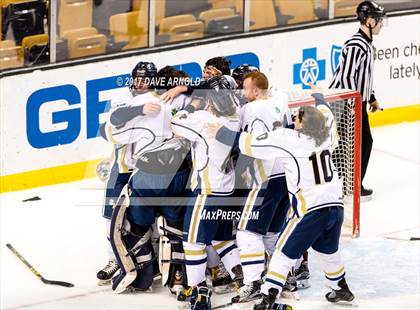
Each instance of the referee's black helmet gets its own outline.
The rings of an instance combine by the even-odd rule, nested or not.
[[[386,14],[384,7],[374,1],[362,1],[357,7],[356,13],[357,15],[357,19],[363,24],[365,24],[368,18],[371,17],[375,19],[377,23],[378,22],[384,18]]]

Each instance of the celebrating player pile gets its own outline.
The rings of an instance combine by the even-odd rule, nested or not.
[[[330,302],[351,302],[354,297],[346,284],[344,268],[338,250],[343,214],[342,190],[337,171],[332,161],[332,155],[338,139],[334,117],[320,90],[312,85],[317,107],[308,106],[300,108],[293,123],[286,95],[269,87],[269,80],[258,68],[243,64],[230,73],[229,64],[222,56],[208,60],[203,71],[203,80],[198,84],[189,83],[186,74],[167,66],[158,71],[153,63],[141,62],[134,67],[131,86],[112,105],[108,120],[101,128],[101,135],[115,146],[115,156],[108,181],[103,215],[107,220],[110,244],[110,262],[97,274],[102,283],[111,282],[115,293],[151,289],[154,277],[161,274],[163,284],[182,301],[189,303],[191,309],[211,309],[211,293],[237,292],[231,303],[241,305],[257,300],[254,309],[292,309],[289,305],[276,301],[281,296],[288,297],[299,288],[308,287],[309,272],[305,253],[311,246],[321,259],[326,277],[332,290],[325,297]],[[154,239],[159,239],[159,246],[154,246]]]

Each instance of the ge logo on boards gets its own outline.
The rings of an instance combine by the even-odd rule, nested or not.
[[[82,120],[86,119],[86,136],[82,139],[90,139],[95,138],[99,135],[100,119],[100,115],[107,112],[110,106],[108,100],[100,100],[100,94],[105,91],[129,86],[130,74],[122,74],[113,76],[86,81],[86,102],[82,102],[80,91],[76,85],[68,84],[44,88],[35,91],[29,96],[26,106],[26,134],[29,144],[34,148],[39,149],[61,145],[69,144],[78,139],[83,125]],[[226,56],[226,58],[231,61],[230,67],[233,68],[240,64],[246,63],[259,68],[259,61],[258,56],[253,53],[241,53]],[[175,65],[175,68],[183,70],[193,78],[201,78],[201,67],[197,62]],[[42,114],[42,109],[47,104],[56,104],[56,101],[60,101],[60,106],[65,108],[56,108],[50,115]],[[85,118],[81,115],[83,110],[86,113]]]

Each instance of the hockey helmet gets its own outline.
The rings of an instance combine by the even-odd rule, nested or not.
[[[238,66],[232,71],[232,77],[234,78],[238,85],[238,87],[241,87],[245,76],[247,74],[254,71],[258,71],[260,70],[256,67],[248,64],[242,64]]]
[[[362,24],[365,24],[368,17],[372,17],[373,18],[378,22],[384,18],[386,14],[384,7],[378,4],[377,2],[373,1],[363,1],[358,5],[356,10],[357,18]]]
[[[215,76],[206,81],[208,89],[206,93],[206,100],[210,106],[214,109],[219,116],[229,116],[235,114],[237,106],[237,101],[234,93],[229,83],[224,76]]]
[[[130,89],[133,95],[141,94],[143,92],[147,91],[147,87],[148,89],[150,85],[142,86],[146,84],[141,83],[144,78],[147,84],[147,78],[149,79],[156,76],[157,74],[157,69],[154,63],[150,62],[145,62],[141,61],[134,67],[131,74],[130,85]]]
[[[137,63],[132,72],[131,76],[134,81],[135,78],[142,77],[153,77],[157,75],[157,69],[154,63],[152,62],[146,62],[140,61],[142,62]]]

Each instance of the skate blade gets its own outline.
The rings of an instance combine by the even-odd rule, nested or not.
[[[231,284],[227,285],[214,287],[213,288],[214,293],[219,294],[223,294],[235,292],[236,290],[234,285],[230,285]]]
[[[358,302],[357,304],[354,300],[352,301],[339,301],[334,303],[330,303],[330,304],[341,307],[346,308],[357,308],[359,307]]]
[[[100,286],[106,286],[111,285],[111,279],[107,279],[109,280],[98,280],[97,285]]]
[[[361,196],[360,198],[360,202],[362,203],[370,201],[373,199],[372,195],[368,196]]]
[[[297,288],[300,289],[306,289],[310,287],[311,286],[309,282],[309,280],[300,280],[298,281],[297,282]]]
[[[191,309],[191,305],[189,301],[183,301],[185,302],[179,301],[177,301],[177,309],[181,309],[179,310],[186,309]]]
[[[148,293],[152,293],[153,291],[152,287],[146,288],[148,289],[143,289],[135,288],[131,286],[130,286],[125,289],[125,290],[120,293],[125,294],[133,294]]]
[[[289,291],[282,291],[281,294],[282,297],[286,299],[297,300],[297,301],[300,300],[300,297],[297,291],[293,292]]]
[[[218,309],[222,309],[241,310],[251,310],[253,309],[255,304],[257,303],[258,299],[255,299],[255,300],[244,302],[238,303],[234,303],[230,302],[225,304],[223,304],[212,307],[213,310]]]
[[[249,302],[253,302],[257,300],[261,299],[261,294],[258,294],[254,296],[246,299],[247,300],[243,300],[236,302],[232,302],[233,305],[238,304],[245,304]]]

